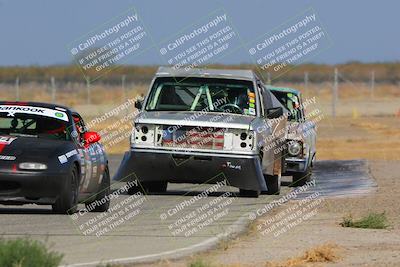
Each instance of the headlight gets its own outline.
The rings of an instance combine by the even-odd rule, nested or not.
[[[225,149],[230,149],[244,151],[249,151],[254,150],[254,136],[255,136],[253,131],[237,130],[229,130],[231,131],[226,131],[224,134],[224,145]]]
[[[291,140],[293,141],[291,141],[288,142],[288,151],[289,155],[294,156],[298,156],[302,150],[302,146],[300,142]]]
[[[132,146],[141,145],[150,146],[154,146],[155,134],[157,126],[153,125],[149,125],[149,124],[144,125],[139,124],[135,124],[132,131],[130,141],[131,139],[131,148]]]
[[[148,127],[147,126],[143,126],[142,125],[141,130],[143,134],[147,134],[148,132]]]
[[[45,170],[47,169],[47,165],[45,164],[39,163],[27,162],[23,162],[25,163],[20,163],[19,166],[20,169],[29,170]]]

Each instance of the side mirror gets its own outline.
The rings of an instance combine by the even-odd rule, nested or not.
[[[283,117],[283,108],[281,107],[274,107],[276,108],[271,108],[266,110],[267,116],[268,119],[272,119],[281,117],[282,115]]]
[[[134,105],[135,107],[136,108],[140,110],[141,108],[142,110],[143,104],[143,100],[136,100]]]
[[[101,137],[100,136],[97,132],[85,132],[83,138],[86,145],[92,144],[97,142],[100,141]]]

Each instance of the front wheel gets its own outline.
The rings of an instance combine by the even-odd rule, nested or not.
[[[280,194],[281,186],[281,175],[264,175],[265,181],[267,186],[267,190],[265,193],[268,195],[278,195]]]
[[[78,177],[78,171],[76,166],[74,166],[71,171],[70,175],[66,180],[65,186],[55,202],[52,206],[53,212],[61,214],[72,214],[77,211],[78,199],[79,186]]]
[[[110,194],[110,183],[111,185],[109,170],[107,166],[104,172],[102,181],[98,192],[96,195],[96,200],[92,202],[86,203],[86,209],[93,212],[104,212],[108,211],[110,204],[110,198],[108,197]]]

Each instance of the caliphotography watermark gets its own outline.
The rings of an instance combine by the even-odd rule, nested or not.
[[[316,185],[316,180],[311,180],[313,181],[308,182],[304,185],[296,188],[290,192],[288,194],[284,195],[278,199],[271,202],[265,205],[264,205],[256,210],[248,213],[248,219],[251,221],[255,220],[258,218],[263,216],[269,212],[273,209],[281,206],[288,202],[289,200],[293,200],[297,198],[298,195],[308,191]]]
[[[147,197],[140,191],[132,195],[125,197],[130,188],[141,186],[138,180],[132,180],[134,181],[129,181],[124,185],[109,194],[106,194],[100,198],[90,202],[90,204],[86,204],[86,208],[78,210],[78,211],[70,216],[73,223],[81,234],[85,236],[94,236],[99,238],[112,232],[118,229],[128,222],[130,222],[137,218],[142,212],[144,204],[147,200]],[[107,212],[93,213],[97,208],[112,200],[112,204]]]
[[[186,196],[184,200],[174,201],[171,206],[164,207],[163,211],[159,216],[162,223],[167,226],[168,230],[173,237],[188,237],[212,230],[217,231],[215,227],[219,222],[228,216],[230,212],[230,208],[237,198],[236,194],[229,191],[225,191],[227,186],[229,186],[227,179],[222,179],[214,184],[203,184],[206,188],[199,192],[193,190],[190,197]],[[221,175],[217,175],[217,177],[225,177],[222,173]]]
[[[317,214],[319,209],[325,200],[318,191],[309,195],[302,199],[296,201],[291,205],[287,208],[280,211],[277,214],[269,216],[261,221],[256,227],[259,232],[263,235],[271,234],[275,237],[278,237],[282,234],[286,233],[302,223],[308,223],[306,222]]]
[[[262,36],[255,41],[248,44],[248,53],[254,60],[262,75],[268,73],[275,78],[281,76],[291,68],[314,57],[331,46],[332,42],[313,8],[309,8],[304,12],[291,19],[287,22],[281,25],[274,30]]]
[[[102,142],[106,151],[109,151],[121,145],[122,142],[129,140],[132,133],[132,129],[134,128],[134,120],[140,111],[134,108],[134,104],[139,98],[137,97],[132,99],[127,99],[124,103],[105,113],[92,119],[88,124],[88,128],[103,128],[98,132],[102,137]]]
[[[240,40],[238,34],[230,22],[228,14],[222,9],[214,12],[205,18],[200,19],[198,22],[186,28],[172,38],[159,44],[160,47],[159,52],[169,66],[170,65],[175,70],[187,71],[197,67],[207,65],[228,54],[240,46]]]
[[[68,47],[72,57],[81,70],[86,79],[90,81],[96,80],[128,59],[136,56],[154,46],[151,39],[142,22],[136,10],[132,7],[117,17],[93,30],[89,33],[69,44]]]
[[[86,125],[80,118],[76,118],[75,125],[71,125],[67,130],[73,138],[71,139],[83,150],[98,150],[91,153],[97,153],[105,151],[113,151],[113,149],[118,150],[121,145],[128,140],[129,140],[132,133],[133,125],[134,120],[140,111],[134,107],[135,103],[143,98],[139,95],[133,98],[129,98],[124,102],[119,105],[114,107],[103,113],[96,116],[89,120]],[[101,139],[101,145],[95,147],[91,146],[91,140],[85,140],[84,137],[85,133],[96,130]]]

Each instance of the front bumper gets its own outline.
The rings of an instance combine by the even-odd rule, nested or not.
[[[120,181],[131,181],[137,179],[141,182],[156,181],[163,181],[179,183],[214,183],[226,179],[228,185],[248,190],[253,190],[266,191],[267,187],[262,172],[261,163],[257,155],[242,155],[219,153],[212,153],[173,151],[146,149],[135,149],[126,153],[114,179]]]
[[[1,171],[0,174],[0,203],[5,204],[24,204],[28,203],[45,204],[52,204],[61,192],[65,185],[67,174],[28,171],[8,172]]]
[[[285,159],[286,167],[286,173],[283,175],[291,175],[294,173],[302,173],[306,171],[308,166],[308,162],[307,158],[287,158]]]

